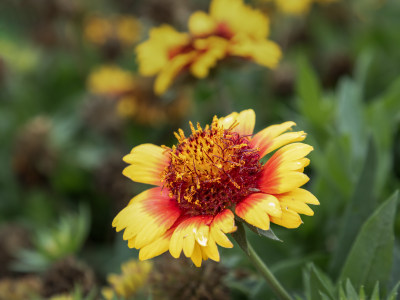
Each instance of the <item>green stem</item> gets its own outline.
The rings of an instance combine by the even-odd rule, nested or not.
[[[250,259],[252,262],[260,272],[266,281],[273,290],[278,297],[279,299],[286,300],[292,300],[292,298],[289,294],[283,287],[273,274],[266,265],[257,254],[249,242],[247,242],[248,248],[248,252],[247,254]]]

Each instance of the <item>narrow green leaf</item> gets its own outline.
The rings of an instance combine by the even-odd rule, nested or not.
[[[323,300],[330,300],[333,299],[327,296],[327,295],[322,292],[320,292],[320,299]]]
[[[298,68],[297,93],[300,99],[298,100],[299,109],[302,115],[306,117],[307,121],[313,125],[315,125],[315,129],[318,130],[323,131],[327,122],[327,118],[330,118],[329,113],[332,112],[330,102],[324,101],[323,102],[320,83],[316,74],[305,57],[299,57],[297,64]]]
[[[299,74],[297,84],[297,90],[303,103],[307,106],[310,105],[314,105],[308,107],[308,111],[314,107],[315,109],[315,105],[319,106],[321,95],[321,91],[320,84],[318,78],[307,60],[303,56],[298,60]]]
[[[375,172],[377,163],[376,152],[373,142],[370,141],[367,154],[362,172],[351,201],[348,206],[343,219],[342,224],[337,243],[337,248],[331,262],[331,268],[334,275],[338,274],[341,268],[362,225],[375,208],[376,202],[374,187],[376,176]]]
[[[376,283],[373,290],[371,297],[371,300],[380,300],[379,289],[379,282],[376,282]]]
[[[346,281],[346,289],[347,299],[350,300],[359,300],[359,297],[350,280],[348,278]]]
[[[307,300],[310,300],[311,298],[311,288],[310,273],[310,269],[308,268],[303,268],[302,276],[303,280],[304,292]]]
[[[347,300],[347,298],[343,288],[341,284],[340,283],[339,290],[339,300]]]
[[[387,299],[388,300],[395,300],[397,299],[398,291],[398,290],[400,286],[400,282],[398,282],[392,290],[389,295]]]
[[[245,253],[249,255],[249,251],[248,246],[245,229],[243,225],[243,222],[239,221],[236,222],[237,228],[237,230],[236,231],[232,233],[232,236],[238,244],[245,252]]]
[[[360,288],[359,295],[359,299],[362,300],[366,300],[366,298],[364,286],[361,286]]]
[[[349,278],[357,288],[364,284],[367,294],[371,293],[376,282],[387,282],[392,268],[392,264],[394,241],[394,222],[398,196],[398,192],[395,192],[390,198],[381,205],[363,225],[349,254],[340,276],[341,279]]]
[[[348,137],[351,144],[352,157],[354,162],[356,162],[363,157],[367,141],[366,136],[366,128],[363,113],[363,105],[361,97],[361,89],[358,84],[349,78],[345,78],[340,83],[338,90],[338,96],[336,116],[336,122],[339,133],[344,136]]]
[[[331,299],[335,299],[334,295],[334,291],[335,289],[333,284],[330,278],[320,270],[313,265],[315,264],[311,264],[307,267],[309,268],[310,299],[313,300],[317,300],[321,299],[321,292],[327,295]]]

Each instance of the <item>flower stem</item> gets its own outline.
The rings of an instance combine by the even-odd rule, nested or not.
[[[273,274],[266,265],[257,254],[248,241],[248,252],[247,254],[250,259],[255,266],[260,272],[266,281],[278,297],[279,299],[286,300],[292,300],[292,298],[289,294],[283,287]]]

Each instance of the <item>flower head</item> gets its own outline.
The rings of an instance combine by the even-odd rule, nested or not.
[[[131,260],[126,262],[121,266],[122,274],[110,274],[107,279],[111,286],[102,289],[103,296],[107,299],[115,299],[115,296],[127,298],[131,297],[147,282],[149,274],[152,268],[152,264],[148,262],[139,262],[136,260]]]
[[[179,143],[171,148],[147,144],[135,147],[123,160],[131,165],[124,169],[123,174],[134,181],[158,186],[138,195],[114,218],[113,225],[117,231],[125,229],[123,238],[128,241],[128,246],[140,249],[139,259],[148,259],[161,254],[168,250],[176,259],[183,250],[186,257],[190,257],[196,266],[200,266],[202,261],[208,259],[219,261],[218,245],[228,248],[234,247],[225,234],[236,230],[234,213],[248,223],[264,230],[268,230],[272,222],[288,228],[296,228],[302,223],[299,213],[313,216],[313,211],[305,204],[319,204],[318,200],[309,192],[300,188],[310,179],[302,172],[309,162],[305,156],[312,150],[311,146],[299,142],[305,139],[305,132],[286,132],[295,124],[291,122],[270,126],[254,135],[255,115],[253,110],[246,110],[239,113],[233,113],[223,118],[214,117],[212,124],[202,129],[198,123],[196,127],[190,122],[191,134],[188,138],[181,129],[175,134]],[[264,165],[260,160],[275,150],[276,150]]]
[[[165,25],[152,29],[148,40],[136,47],[139,64],[139,71],[142,75],[149,76],[157,75],[155,86],[155,92],[159,94],[164,93],[178,75],[185,70],[189,70],[192,75],[198,78],[203,78],[207,76],[211,68],[215,66],[217,62],[229,56],[235,56],[253,60],[257,63],[270,68],[274,68],[280,60],[281,52],[278,45],[267,39],[269,31],[269,21],[260,11],[253,9],[249,6],[244,4],[242,0],[212,0],[209,14],[199,11],[192,14],[189,20],[189,33],[179,33],[171,26]]]

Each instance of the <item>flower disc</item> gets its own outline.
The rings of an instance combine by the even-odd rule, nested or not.
[[[256,187],[261,168],[259,150],[251,147],[249,138],[232,130],[234,126],[228,129],[222,128],[218,123],[217,119],[214,119],[211,128],[207,127],[203,130],[198,124],[196,131],[191,123],[192,135],[186,138],[181,130],[176,135],[179,141],[178,146],[168,150],[171,158],[170,163],[164,170],[163,179],[164,187],[170,191],[170,197],[176,199],[180,208],[184,210],[188,215],[216,215],[226,208],[234,205],[251,193]]]

